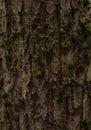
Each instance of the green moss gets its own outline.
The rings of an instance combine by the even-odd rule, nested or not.
[[[86,119],[83,123],[83,127],[87,130],[91,130],[91,117],[90,117],[86,118]]]
[[[18,29],[16,28],[14,28],[11,33],[10,36],[11,38],[15,38],[15,37],[19,36],[20,33]]]
[[[68,85],[71,84],[72,80],[70,77],[65,77],[63,83],[64,85]]]
[[[75,43],[79,44],[81,40],[81,36],[77,33],[79,32],[73,32],[72,37],[72,41]],[[74,45],[73,44],[73,46],[74,46]]]
[[[72,46],[71,42],[69,41],[64,40],[66,41],[61,42],[61,46],[63,54],[64,53],[70,51],[70,50]]]
[[[7,107],[8,105],[8,108],[11,104],[10,101],[6,98],[2,100],[2,104]]]
[[[33,120],[37,120],[41,118],[42,116],[38,113],[36,113],[33,118],[35,119]]]
[[[8,94],[4,93],[6,92],[2,92],[1,91],[0,96],[2,100],[2,104],[6,107],[8,107],[12,104],[11,103],[8,98]]]
[[[86,18],[84,21],[80,22],[80,26],[84,36],[88,36],[91,35],[91,19],[90,18]]]
[[[42,76],[42,73],[40,68],[38,67],[36,67],[33,72],[33,76],[36,78],[38,78]]]

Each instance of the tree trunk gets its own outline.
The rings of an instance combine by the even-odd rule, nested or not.
[[[91,11],[90,7],[91,5],[89,0],[74,0],[76,1],[68,0],[30,0],[0,0],[0,130],[69,130],[91,130],[91,93],[90,95],[91,89],[91,21],[90,14],[91,16]]]

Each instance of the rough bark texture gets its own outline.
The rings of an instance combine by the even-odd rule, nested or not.
[[[90,4],[88,0],[27,0],[0,0],[0,130],[91,130],[91,65],[91,17]]]

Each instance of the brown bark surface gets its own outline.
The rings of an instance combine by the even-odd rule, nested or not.
[[[28,0],[0,0],[0,130],[91,130],[91,65],[91,8],[90,10],[91,5],[89,0]]]

